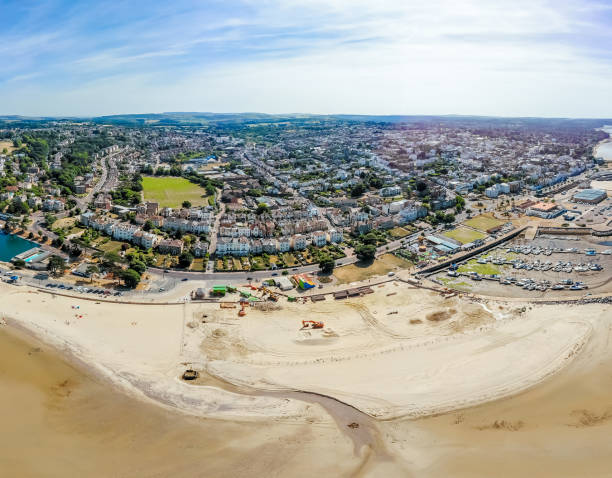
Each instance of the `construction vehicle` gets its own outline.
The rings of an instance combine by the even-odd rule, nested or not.
[[[278,301],[278,294],[275,293],[270,290],[266,287],[262,287],[261,290],[263,293],[263,295],[268,295],[269,300],[271,300],[275,302]]]
[[[241,308],[238,314],[241,317],[246,316],[246,307],[248,306],[248,302],[241,302]]]
[[[319,321],[309,320],[302,320],[302,328],[299,330],[312,329],[320,329],[324,328],[324,323]]]

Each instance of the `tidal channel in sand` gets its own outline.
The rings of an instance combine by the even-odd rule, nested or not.
[[[5,326],[0,328],[0,465],[3,476],[26,477],[59,477],[76,476],[99,477],[119,477],[271,476],[351,476],[361,468],[364,461],[354,455],[352,441],[334,427],[313,426],[306,424],[221,421],[188,417],[127,396],[113,389],[105,382],[89,375],[64,360],[49,347]]]

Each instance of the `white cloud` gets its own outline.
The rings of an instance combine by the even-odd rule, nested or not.
[[[608,87],[612,69],[609,57],[599,58],[589,54],[588,46],[566,40],[590,25],[580,2],[548,2],[536,0],[451,2],[446,0],[415,2],[383,0],[251,0],[245,2],[249,17],[236,8],[230,17],[199,29],[190,24],[182,36],[179,31],[160,48],[137,44],[105,49],[70,63],[70,69],[95,69],[100,79],[65,88],[32,85],[19,89],[16,81],[4,88],[7,112],[22,112],[30,114],[99,114],[165,111],[235,111],[389,114],[470,114],[552,116],[612,116],[612,98]],[[189,67],[177,71],[167,66],[166,59],[177,56],[195,58],[193,49],[207,49],[212,43],[227,48],[227,54],[210,61],[189,61]],[[24,109],[19,93],[27,93],[40,100]],[[161,28],[157,35],[149,31],[150,39],[162,39],[169,34]],[[230,29],[219,33],[217,27]]]

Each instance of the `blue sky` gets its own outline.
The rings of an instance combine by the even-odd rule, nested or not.
[[[91,115],[172,111],[349,113],[360,114],[474,114],[514,116],[612,117],[612,0],[427,0],[328,0],[156,1],[0,0],[0,114],[47,115]]]

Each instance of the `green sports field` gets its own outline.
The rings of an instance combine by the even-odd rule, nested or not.
[[[448,237],[456,240],[464,244],[472,242],[478,239],[483,239],[487,236],[482,233],[466,227],[460,226],[452,230],[444,232],[443,236],[444,235]]]
[[[475,217],[464,222],[463,224],[485,232],[490,229],[503,224],[503,221],[498,220],[490,216],[486,215],[480,215]]]
[[[194,206],[199,206],[208,205],[208,201],[205,190],[199,186],[183,178],[169,177],[143,177],[143,184],[144,200],[159,203],[160,207],[180,207],[183,201],[188,201]]]

